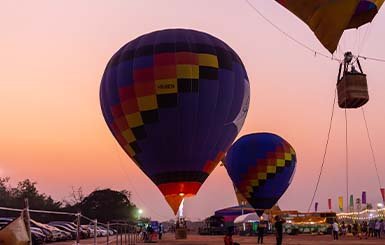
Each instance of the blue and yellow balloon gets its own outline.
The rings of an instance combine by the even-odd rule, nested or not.
[[[206,33],[183,29],[168,29],[145,34],[126,44],[115,53],[108,63],[103,76],[100,89],[100,98],[103,115],[110,130],[124,150],[146,175],[157,185],[176,214],[183,198],[195,195],[206,179],[223,157],[243,125],[249,105],[249,83],[246,71],[239,56],[224,42]]]
[[[288,188],[293,178],[296,166],[296,153],[289,143],[279,136],[271,133],[254,133],[242,137],[234,143],[228,152],[225,159],[225,165],[228,173],[234,185],[246,200],[256,209],[258,214],[262,216],[263,210],[272,208]]]

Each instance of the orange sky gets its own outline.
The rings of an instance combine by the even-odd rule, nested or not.
[[[0,68],[0,176],[11,176],[14,182],[27,178],[37,181],[40,190],[58,199],[64,199],[71,190],[71,186],[81,186],[88,192],[96,188],[127,189],[133,191],[133,201],[144,209],[145,215],[160,219],[172,218],[173,214],[158,190],[120,149],[106,126],[99,107],[99,84],[105,65],[113,53],[125,43],[140,35],[154,30],[176,27],[190,28],[207,32],[225,41],[241,56],[249,75],[251,87],[250,111],[240,135],[260,131],[269,131],[279,134],[293,145],[298,155],[297,171],[292,185],[279,202],[283,209],[306,210],[321,162],[331,108],[338,64],[322,57],[316,57],[279,33],[263,20],[243,1],[220,0],[212,1],[143,0],[137,1],[70,1],[55,2],[49,1],[29,2],[3,1],[0,12]],[[378,202],[380,198],[364,124],[360,110],[349,111],[349,148],[351,188],[353,194],[359,195],[362,190],[367,190],[369,201]],[[371,100],[365,108],[382,180],[385,183],[385,152],[381,149],[385,144],[385,106],[384,63],[364,61],[363,66],[368,75]],[[338,195],[345,195],[344,158],[344,115],[342,110],[337,109],[324,173],[317,198],[321,210],[327,208],[327,198],[331,196],[335,208]],[[185,214],[192,219],[204,218],[216,210],[236,203],[230,180],[224,168],[219,166],[207,180],[196,197],[185,202]],[[381,11],[372,25],[346,34],[342,42],[344,50],[351,48],[356,52],[368,28],[361,54],[385,58],[385,29],[379,25],[385,22],[385,12]],[[253,0],[254,5],[276,24],[300,40],[322,52],[326,52],[305,25],[274,2]]]

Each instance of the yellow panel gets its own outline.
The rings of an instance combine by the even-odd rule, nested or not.
[[[284,167],[285,165],[285,160],[283,159],[277,159],[277,163],[276,161],[277,164],[275,164],[279,167]]]
[[[267,178],[267,174],[265,173],[258,173],[258,179],[262,180],[266,180]]]
[[[135,156],[135,153],[131,146],[127,144],[128,145],[124,146],[124,148],[128,155],[132,157]]]
[[[137,112],[135,113],[126,115],[126,119],[128,123],[129,127],[133,128],[136,127],[143,125],[143,122],[141,116],[139,112]]]
[[[164,79],[160,80],[157,80],[155,81],[156,85],[156,93],[159,94],[164,94],[177,93],[177,80],[175,79]]]
[[[286,153],[284,154],[285,160],[287,160],[291,161],[292,159],[292,155],[290,153]]]
[[[139,97],[137,98],[138,102],[139,110],[142,111],[153,110],[158,108],[157,104],[157,100],[155,95],[151,95],[149,96]]]
[[[122,134],[128,143],[134,142],[136,139],[131,129],[128,129],[124,131],[123,130]]]
[[[192,79],[199,79],[199,66],[195,65],[177,65],[177,78]]]
[[[321,43],[332,53],[336,50],[339,41],[343,32],[347,27],[360,1],[361,0],[344,0],[334,1],[324,0],[320,1],[298,0],[286,0],[283,4],[286,8],[303,20],[313,31]]]
[[[198,54],[199,61],[199,65],[202,66],[213,67],[218,68],[218,61],[217,56],[210,54]]]
[[[254,179],[256,180],[252,180],[250,181],[252,186],[259,186],[259,182],[258,179]]]
[[[267,166],[267,173],[276,173],[276,166]]]

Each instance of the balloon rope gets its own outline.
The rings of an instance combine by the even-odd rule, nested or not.
[[[345,151],[346,169],[346,200],[347,208],[346,212],[349,212],[349,198],[348,200],[349,194],[349,173],[348,150],[348,120],[347,116],[346,99],[345,101],[345,138],[345,146],[346,144]],[[346,92],[346,89],[345,90]]]
[[[321,166],[316,184],[312,197],[311,201],[308,207],[308,211],[306,212],[310,212],[315,197],[318,189],[322,173],[326,158],[327,151],[329,142],[332,125],[334,115],[336,99],[337,91],[337,89],[335,89],[335,92],[333,102],[331,115],[329,125],[327,136],[326,144],[325,145],[323,157]]]
[[[373,147],[372,141],[370,135],[368,126],[365,114],[365,111],[363,107],[361,108],[365,124],[367,135],[368,138],[371,151],[373,162],[375,169],[379,186],[380,189],[382,187],[379,174],[378,171],[376,160]]]
[[[289,39],[306,49],[313,53],[313,54],[322,56],[323,57],[336,61],[341,62],[341,60],[334,57],[335,56],[328,55],[318,51],[293,37],[293,36],[283,30],[277,25],[272,22],[272,21],[262,14],[262,12],[257,9],[249,0],[245,0],[248,5],[261,17],[278,31]]]
[[[318,55],[338,62],[342,62],[342,60],[334,57],[333,55],[328,55],[316,50],[313,48],[298,40],[274,23],[268,18],[251,3],[250,0],[245,0],[248,5],[262,18],[273,27],[278,31],[289,39],[311,52],[316,56]],[[358,58],[362,58],[366,60],[370,60],[380,62],[385,62],[385,59],[369,57],[365,56],[357,55]],[[366,37],[367,33],[365,33],[364,40]],[[360,54],[360,49],[359,52]]]
[[[358,55],[358,58],[362,58],[362,59],[374,61],[381,62],[385,62],[385,59],[377,58],[370,57]]]

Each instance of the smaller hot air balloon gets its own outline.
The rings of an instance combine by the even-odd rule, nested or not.
[[[263,210],[272,208],[288,188],[292,180],[296,166],[296,154],[293,148],[289,143],[279,136],[271,133],[254,133],[242,137],[234,143],[228,152],[225,161],[227,171],[234,185],[246,199],[257,211],[258,215],[262,215]]]

